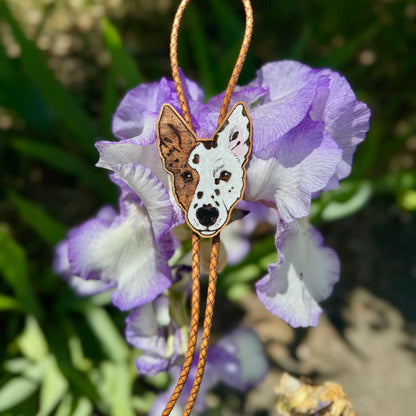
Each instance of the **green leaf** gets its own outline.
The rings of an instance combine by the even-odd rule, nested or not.
[[[35,317],[31,316],[27,316],[26,320],[26,324],[24,329],[22,333],[17,339],[17,343],[23,355],[27,358],[33,361],[39,361],[43,360],[48,353],[48,345],[45,337],[42,330],[39,325]]]
[[[31,157],[44,163],[48,166],[58,171],[78,178],[90,184],[93,189],[106,200],[112,200],[114,197],[114,189],[106,177],[96,168],[91,164],[86,162],[80,158],[70,154],[69,152],[52,145],[36,142],[33,140],[22,138],[16,138],[12,140],[12,146],[21,153]]]
[[[0,412],[11,408],[19,404],[31,396],[38,388],[44,374],[46,365],[46,361],[44,360],[41,362],[33,364],[26,368],[26,369],[22,376],[14,378],[4,384],[0,390]]]
[[[50,414],[60,401],[62,399],[68,388],[68,382],[62,374],[57,364],[54,356],[50,356],[49,361],[41,386],[40,393],[39,410],[36,416],[46,416]]]
[[[22,377],[16,377],[5,384],[0,390],[0,412],[9,409],[22,402],[28,398],[37,390],[39,386],[39,382]]]
[[[138,69],[136,64],[124,48],[121,37],[115,26],[107,19],[103,18],[102,21],[102,31],[107,48],[111,56],[111,64],[115,74],[118,77],[122,77],[126,84],[126,88],[130,89],[138,85],[143,82],[143,77]]]
[[[335,200],[326,205],[323,209],[321,214],[321,218],[325,221],[333,221],[341,219],[351,215],[357,212],[361,209],[367,204],[373,193],[373,190],[370,182],[364,181],[358,184],[358,186],[352,197],[345,201],[341,202]]]
[[[25,254],[23,250],[4,230],[0,229],[0,272],[9,285],[12,287],[17,298],[25,308],[25,310],[38,317],[42,312],[37,300],[33,295],[29,284],[27,268],[27,262]]]
[[[26,370],[33,364],[31,361],[25,358],[21,357],[12,359],[9,360],[4,362],[4,367],[7,371],[11,373],[20,374]]]
[[[59,404],[56,411],[54,416],[72,416],[72,408],[73,398],[71,394],[66,394],[63,399]]]
[[[74,99],[59,82],[52,71],[48,66],[42,54],[31,40],[27,38],[19,26],[17,22],[6,5],[4,1],[0,1],[0,18],[8,23],[16,40],[21,48],[21,54],[20,59],[24,73],[39,89],[44,99],[54,111],[62,121],[68,130],[78,141],[89,155],[95,157],[95,150],[93,146],[93,139],[98,136],[97,129],[83,110]]]
[[[110,414],[113,416],[135,416],[135,411],[134,413],[131,391],[132,393],[132,381],[127,362],[103,362],[100,384],[102,389],[102,393],[109,404],[110,410]]]
[[[88,398],[84,397],[81,397],[78,401],[78,402],[75,409],[72,414],[72,416],[91,416],[93,413],[93,406],[91,402]]]
[[[25,199],[14,192],[10,192],[9,195],[16,206],[20,216],[45,242],[52,246],[56,244],[65,237],[66,227],[53,218],[42,209],[31,202]]]
[[[0,311],[13,310],[20,310],[20,311],[24,309],[22,304],[16,299],[12,297],[6,295],[0,294]]]
[[[112,361],[116,361],[125,360],[128,356],[129,350],[123,338],[120,334],[118,330],[106,311],[102,308],[96,307],[89,307],[84,311],[86,320],[92,330],[99,341],[103,350]]]
[[[229,288],[226,293],[227,297],[233,302],[237,302],[244,298],[247,294],[251,292],[251,288],[248,284],[244,283],[237,283]]]

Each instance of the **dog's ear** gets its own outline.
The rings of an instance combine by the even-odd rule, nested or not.
[[[179,115],[174,108],[167,104],[162,106],[157,125],[158,142],[160,153],[164,161],[165,169],[175,174],[178,170],[186,167],[189,154],[196,145],[196,139],[193,133],[187,127],[184,120]]]
[[[235,155],[242,165],[246,163],[252,147],[251,135],[252,131],[252,123],[247,111],[245,104],[241,102],[238,102],[229,113],[214,138],[220,146],[226,146]]]
[[[187,210],[193,198],[195,190],[199,180],[199,176],[197,171],[190,167],[188,162],[189,156],[193,149],[197,144],[196,137],[189,129],[186,125],[185,122],[174,109],[171,105],[166,104],[162,106],[157,125],[158,144],[160,153],[164,167],[171,175],[173,188],[176,199],[183,209]]]

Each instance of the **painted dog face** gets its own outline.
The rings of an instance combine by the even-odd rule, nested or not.
[[[245,168],[251,149],[251,121],[243,103],[238,103],[232,109],[223,123],[211,139],[199,139],[187,128],[185,123],[172,107],[165,104],[162,108],[158,123],[159,147],[165,169],[172,175],[174,192],[177,200],[186,213],[186,219],[191,228],[201,236],[206,237],[213,237],[227,224],[233,207],[241,200],[245,187]]]

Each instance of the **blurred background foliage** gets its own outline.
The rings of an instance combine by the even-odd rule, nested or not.
[[[137,352],[130,349],[123,339],[124,315],[108,305],[108,296],[101,295],[88,299],[77,298],[51,271],[54,245],[64,237],[67,229],[92,216],[103,203],[115,203],[117,195],[105,172],[93,166],[98,157],[94,144],[98,137],[111,140],[111,116],[126,90],[138,84],[169,76],[169,42],[170,26],[178,2],[171,0],[0,0],[0,294],[1,344],[0,413],[7,415],[121,415],[146,414],[158,389],[166,387],[168,376],[136,378],[134,359]],[[254,1],[255,31],[249,55],[239,83],[249,82],[263,63],[280,59],[296,59],[315,67],[327,66],[344,74],[361,100],[367,102],[372,111],[371,129],[366,141],[359,147],[352,174],[337,190],[324,194],[313,204],[311,217],[325,232],[331,245],[340,253],[344,268],[343,279],[335,293],[336,302],[354,285],[368,286],[401,305],[402,312],[413,326],[416,319],[411,297],[415,295],[416,264],[414,259],[416,222],[416,84],[414,80],[416,64],[416,3],[402,0]],[[201,83],[208,98],[224,89],[239,49],[244,25],[244,16],[239,0],[193,1],[186,12],[179,42],[179,61],[186,74]],[[254,243],[252,252],[242,264],[226,269],[220,288],[222,297],[236,301],[252,288],[253,281],[263,273],[273,250],[273,236],[262,235]],[[349,232],[381,245],[371,253],[395,261],[385,269],[380,265],[376,275],[360,272],[368,254],[360,244],[345,248],[343,244]],[[337,318],[336,306],[329,301],[330,316]],[[374,287],[376,277],[384,284]]]

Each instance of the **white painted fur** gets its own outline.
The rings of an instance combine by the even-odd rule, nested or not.
[[[202,235],[209,237],[213,235],[226,224],[230,210],[242,196],[244,185],[244,174],[243,167],[250,149],[249,142],[251,128],[249,117],[244,114],[244,104],[238,103],[230,114],[217,134],[217,146],[208,149],[200,142],[192,151],[188,160],[189,165],[199,173],[199,181],[187,213],[187,217],[189,224]],[[206,218],[206,212],[212,212],[211,222],[216,221],[212,224],[207,224],[207,220],[201,222],[201,216]],[[214,208],[218,210],[218,217],[214,218],[216,214]]]

